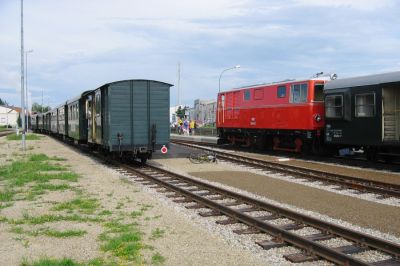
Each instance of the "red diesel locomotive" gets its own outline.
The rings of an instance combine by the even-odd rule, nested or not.
[[[268,84],[249,86],[219,93],[217,103],[217,126],[220,143],[228,143],[287,151],[319,153],[323,142],[324,118],[324,97],[323,88],[328,79],[317,78],[305,80],[291,80]]]

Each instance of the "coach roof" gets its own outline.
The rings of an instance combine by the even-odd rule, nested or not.
[[[400,71],[396,71],[396,72],[385,73],[381,74],[369,75],[349,78],[339,79],[334,80],[330,81],[324,86],[324,90],[327,90],[341,88],[357,87],[359,86],[374,85],[395,82],[399,82],[400,80]]]

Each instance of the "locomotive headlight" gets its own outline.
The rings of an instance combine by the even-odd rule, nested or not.
[[[314,114],[314,118],[316,122],[320,122],[322,119],[320,114],[316,114],[315,116]]]

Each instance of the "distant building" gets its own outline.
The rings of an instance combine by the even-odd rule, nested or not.
[[[0,125],[3,126],[10,125],[13,127],[15,127],[17,125],[17,121],[19,116],[20,111],[21,113],[21,108],[12,106],[0,106]]]
[[[216,118],[216,114],[217,104],[216,100],[204,100],[196,99],[194,102],[194,107],[189,110],[190,116],[190,118],[195,120],[198,124],[199,126],[210,125],[215,126]]]

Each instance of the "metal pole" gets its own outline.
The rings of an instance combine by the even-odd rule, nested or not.
[[[178,62],[178,106],[182,105],[181,104],[181,100],[180,95],[181,92],[179,91],[181,90],[180,85],[180,62]]]
[[[25,109],[24,90],[24,45],[23,26],[23,0],[21,0],[21,113],[19,113],[23,116],[21,117],[22,125],[22,149],[25,150]]]
[[[32,50],[28,50],[30,51],[25,51],[25,90],[26,100],[25,98],[26,106],[26,133],[30,132],[29,131],[29,120],[28,122],[29,116],[29,109],[28,92],[28,53],[32,53],[34,51]]]

